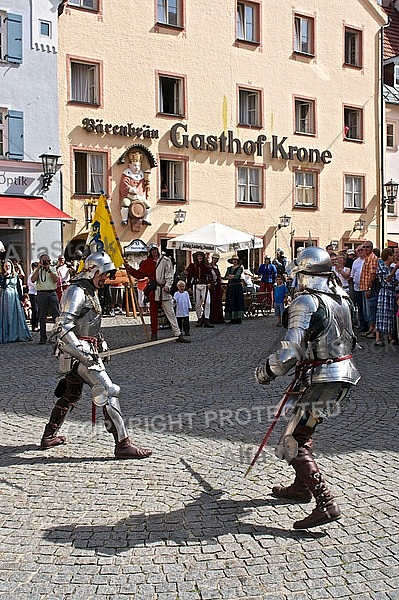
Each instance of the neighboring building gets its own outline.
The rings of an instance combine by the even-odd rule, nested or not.
[[[160,0],[156,2],[88,0],[69,0],[59,20],[59,64],[60,124],[65,208],[78,222],[65,228],[65,241],[85,231],[83,207],[103,189],[107,193],[119,237],[125,246],[134,238],[165,244],[168,239],[216,221],[264,238],[264,250],[273,255],[276,245],[293,252],[310,239],[322,247],[334,239],[341,248],[345,242],[354,245],[364,238],[377,239],[379,223],[380,176],[379,163],[379,35],[387,16],[374,0],[351,0],[328,4],[328,10],[316,0],[302,0],[294,5],[278,1],[197,2]],[[150,188],[151,226],[132,220],[127,226],[121,225],[119,184],[129,149],[141,153]],[[175,224],[175,213],[179,208],[187,212],[184,223]],[[280,216],[291,216],[290,226],[278,228]],[[357,219],[366,221],[363,231],[354,230]],[[189,257],[177,255],[179,265]],[[261,259],[262,251],[256,253],[255,263]]]
[[[385,159],[384,164],[385,168],[384,177],[385,181],[393,180],[399,183],[399,11],[399,3],[391,1],[382,2],[389,18],[389,24],[384,30],[384,81],[383,94],[385,102],[385,134],[384,147]],[[394,203],[387,204],[385,208],[386,226],[386,239],[388,244],[392,246],[399,244],[399,233],[398,200]]]
[[[29,270],[29,261],[36,260],[39,252],[48,252],[55,259],[62,248],[62,227],[60,219],[68,217],[59,211],[61,198],[59,180],[57,174],[45,195],[48,202],[43,198],[42,181],[42,163],[40,155],[44,153],[59,154],[57,71],[57,15],[52,3],[47,0],[36,0],[30,3],[23,0],[15,0],[0,6],[0,232],[0,238],[7,250],[7,257],[21,259]],[[8,10],[2,6],[12,7]]]

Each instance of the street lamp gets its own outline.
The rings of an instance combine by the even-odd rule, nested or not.
[[[383,185],[384,190],[383,203],[384,208],[388,205],[393,205],[395,202],[397,197],[399,184],[391,179],[390,181],[384,184]]]
[[[366,222],[364,219],[360,218],[356,220],[352,231],[354,232],[357,231],[363,231],[365,227]]]
[[[173,213],[175,214],[174,221],[174,223],[175,225],[186,222],[185,221],[186,215],[186,211],[182,210],[183,209],[179,209]]]
[[[44,153],[38,157],[42,160],[43,171],[42,176],[42,186],[41,191],[45,192],[49,190],[51,186],[53,177],[56,173],[58,164],[59,155],[48,153]]]
[[[286,215],[284,214],[284,215],[279,217],[279,223],[276,227],[275,232],[275,246],[274,253],[276,257],[277,251],[277,233],[279,229],[284,228],[289,226],[291,220],[291,216]]]
[[[330,243],[331,246],[333,251],[334,251],[338,250],[339,245],[339,241],[337,240],[331,240]]]
[[[97,206],[97,202],[94,200],[89,199],[84,203],[83,208],[84,208],[85,224],[85,225],[87,229],[90,225],[92,221],[95,210]]]

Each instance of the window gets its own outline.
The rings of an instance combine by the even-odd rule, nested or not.
[[[24,160],[24,121],[22,112],[13,110],[8,110],[0,108],[0,157],[13,160]]]
[[[22,36],[23,32],[22,27],[22,16],[20,15],[0,11],[0,61],[18,64],[22,63]]]
[[[74,168],[75,186],[74,193],[80,195],[95,194],[99,194],[102,190],[106,190],[105,165],[105,154],[97,152],[95,153],[91,153],[75,151],[74,156]]]
[[[257,167],[238,167],[238,187],[237,202],[241,204],[261,204],[261,169]]]
[[[357,67],[360,67],[362,63],[362,43],[362,35],[361,31],[349,28],[345,28],[345,55],[344,60],[345,64]]]
[[[386,205],[387,213],[388,216],[397,216],[396,211],[396,203],[391,203],[393,204],[388,204]]]
[[[39,32],[41,36],[51,38],[51,23],[47,21],[39,20]]]
[[[310,207],[317,208],[317,189],[316,185],[317,181],[317,173],[310,171],[301,171],[297,170],[294,175],[295,181],[295,190],[294,207]]]
[[[259,42],[259,5],[245,2],[237,2],[237,38],[243,41],[257,43]]]
[[[306,17],[298,15],[295,15],[294,20],[294,51],[300,53],[314,55],[314,19],[310,17]]]
[[[394,123],[387,123],[386,126],[386,144],[387,148],[395,148],[396,146],[395,126]]]
[[[352,140],[363,141],[363,135],[362,116],[363,112],[362,109],[344,107],[344,125],[345,139]]]
[[[311,100],[308,100],[296,98],[295,101],[295,133],[311,134],[314,135],[315,133],[315,102]]]
[[[163,114],[176,115],[183,116],[183,80],[179,78],[164,76],[159,76],[159,112]]]
[[[0,157],[4,158],[5,154],[5,111],[1,109],[0,110]]]
[[[261,95],[259,91],[239,89],[239,125],[256,126],[260,126],[261,122],[260,113]]]
[[[185,165],[184,161],[160,159],[160,198],[164,200],[179,201],[185,201]]]
[[[395,65],[394,68],[394,87],[397,88],[399,87],[399,66],[397,65]]]
[[[363,209],[364,203],[364,178],[359,176],[345,175],[345,190],[344,209]]]
[[[99,65],[80,62],[71,61],[70,65],[71,71],[71,101],[75,102],[98,105],[100,104],[99,99]]]
[[[182,0],[157,0],[157,22],[160,23],[171,26],[180,27],[182,26],[182,9],[181,4]]]
[[[68,5],[90,10],[98,10],[98,0],[68,0]]]

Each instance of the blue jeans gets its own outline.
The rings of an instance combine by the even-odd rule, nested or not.
[[[363,309],[363,292],[354,290],[354,297],[357,308],[358,314],[358,322],[357,324],[359,328],[363,331],[367,330],[368,329],[368,325],[366,320],[365,319]]]
[[[378,298],[378,292],[369,292],[363,291],[363,309],[364,317],[368,324],[369,329],[371,325],[375,325],[376,319],[377,302]],[[366,298],[366,293],[370,293],[370,298]]]

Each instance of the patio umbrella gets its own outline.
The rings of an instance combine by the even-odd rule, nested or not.
[[[168,249],[193,250],[202,250],[205,252],[215,252],[224,253],[248,249],[259,248],[263,248],[263,240],[250,234],[229,227],[216,222],[214,222],[199,229],[181,235],[168,241],[167,246]]]

